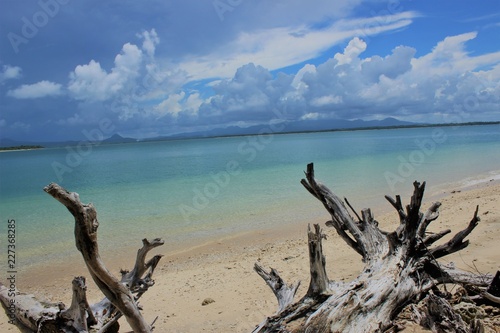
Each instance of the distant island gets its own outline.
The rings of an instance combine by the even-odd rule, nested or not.
[[[8,151],[25,150],[29,150],[40,149],[44,148],[43,146],[39,145],[19,145],[19,146],[1,147],[0,146],[0,151]]]

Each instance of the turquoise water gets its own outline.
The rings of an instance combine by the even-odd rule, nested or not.
[[[5,245],[7,220],[15,218],[18,259],[26,266],[41,260],[60,260],[68,251],[75,252],[73,237],[73,218],[65,208],[41,189],[51,182],[57,182],[68,190],[79,193],[83,203],[91,202],[96,206],[100,223],[99,236],[102,251],[118,251],[124,247],[139,247],[142,237],[162,237],[169,244],[182,244],[248,230],[267,228],[328,218],[323,208],[300,184],[306,164],[315,162],[316,177],[342,197],[347,197],[356,208],[387,206],[382,194],[402,194],[403,198],[409,198],[414,180],[427,180],[430,193],[450,185],[498,177],[500,173],[500,125],[475,126],[287,134],[137,143],[116,145],[95,145],[91,147],[49,149],[0,153],[0,241]]]

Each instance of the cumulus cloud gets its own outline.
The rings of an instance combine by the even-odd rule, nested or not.
[[[340,65],[349,64],[354,60],[358,58],[358,56],[366,50],[367,45],[364,41],[357,37],[356,37],[351,40],[345,48],[343,53],[339,53],[335,54],[334,58],[337,62],[336,66]]]
[[[328,105],[338,104],[342,103],[343,100],[341,96],[333,95],[326,95],[328,96],[324,96],[313,98],[310,103],[311,106],[320,107]]]
[[[0,83],[1,83],[10,79],[17,79],[21,77],[21,71],[22,71],[20,67],[7,65],[3,65],[1,70],[0,73]]]
[[[475,63],[477,59],[468,56],[465,47],[466,42],[476,38],[478,32],[470,32],[468,33],[447,37],[436,45],[431,52],[419,58],[414,60],[413,65],[418,70],[426,68],[433,68],[435,74],[438,75],[452,71],[459,73],[466,71],[472,70],[476,67]]]
[[[99,108],[113,112],[123,121],[137,116],[144,117],[152,116],[161,118],[166,115],[175,116],[179,112],[185,109],[184,93],[180,88],[186,82],[184,73],[172,66],[166,61],[159,63],[155,56],[156,46],[161,42],[155,29],[135,35],[143,41],[141,47],[131,43],[124,44],[120,53],[116,55],[113,67],[108,71],[102,67],[99,62],[92,60],[87,64],[77,66],[69,76],[68,90],[72,98],[81,102],[81,110],[88,110],[87,105],[100,103]],[[191,105],[193,97],[187,97]],[[81,120],[87,116],[82,114]]]
[[[33,84],[26,84],[19,87],[13,90],[9,90],[7,93],[8,96],[18,99],[32,99],[45,97],[52,96],[57,96],[62,94],[62,85],[60,84],[44,80]]]
[[[385,57],[375,56],[368,58],[363,61],[361,70],[364,76],[368,78],[371,82],[375,82],[379,79],[381,75],[393,79],[411,70],[412,66],[411,60],[415,54],[416,50],[410,47],[399,46],[394,49],[392,54]]]
[[[199,118],[203,123],[228,124],[234,124],[240,122],[258,123],[267,121],[277,117],[273,112],[273,108],[282,108],[282,100],[284,95],[289,91],[293,90],[292,83],[293,79],[293,75],[278,74],[275,78],[268,70],[263,67],[250,63],[239,68],[233,78],[229,80],[223,80],[212,88],[217,93],[199,107]]]
[[[140,34],[137,36],[144,39],[143,40],[142,48],[146,53],[149,57],[154,57],[155,51],[156,46],[159,44],[160,40],[154,28],[150,31],[144,31]]]
[[[384,57],[378,56],[362,58],[362,53],[349,51],[353,49],[348,45],[342,54],[338,54],[323,64],[303,75],[302,81],[308,88],[303,94],[303,98],[308,101],[308,105],[330,116],[349,119],[381,115],[397,117],[410,120],[450,121],[449,113],[457,113],[456,109],[464,109],[460,112],[478,112],[479,104],[475,105],[476,109],[467,111],[463,106],[467,99],[479,100],[476,90],[480,87],[483,95],[481,107],[487,108],[486,97],[497,100],[499,95],[493,93],[499,86],[499,77],[495,70],[479,71],[482,65],[498,66],[500,59],[500,53],[493,53],[475,57],[469,55],[465,50],[465,43],[475,37],[475,33],[446,37],[428,54],[415,58],[416,49],[405,46],[400,46],[394,49],[391,54]],[[466,120],[467,114],[462,114],[462,121]],[[356,40],[353,45],[363,45]],[[414,114],[420,114],[419,119],[414,118]],[[362,50],[364,47],[356,47],[355,50]],[[341,103],[326,103],[330,101]]]
[[[153,113],[159,117],[169,114],[175,117],[183,110],[181,103],[185,96],[185,92],[182,92],[178,94],[172,94],[168,96],[168,97],[153,108]]]
[[[121,91],[134,79],[138,77],[142,58],[142,51],[135,45],[127,43],[122,47],[122,52],[115,57],[114,66],[109,73],[104,70],[98,62],[92,60],[86,65],[78,65],[73,72],[70,73],[70,81],[68,85],[68,89],[74,98],[79,100],[102,101],[112,98]]]

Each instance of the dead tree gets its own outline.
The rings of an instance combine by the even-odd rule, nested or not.
[[[151,241],[143,238],[143,247],[138,251],[133,271],[121,271],[122,279],[117,279],[106,267],[99,254],[97,239],[97,231],[99,224],[96,210],[92,204],[82,204],[77,193],[67,191],[58,185],[53,183],[45,187],[45,191],[65,206],[74,217],[75,221],[75,227],[74,231],[77,250],[81,252],[87,268],[93,280],[105,296],[103,300],[90,306],[86,297],[85,278],[81,277],[74,278],[72,287],[73,293],[71,306],[67,309],[62,303],[50,303],[38,301],[33,295],[20,294],[16,289],[14,298],[6,286],[0,285],[0,299],[8,309],[10,306],[18,322],[36,332],[50,333],[55,332],[90,332],[92,327],[92,332],[118,332],[117,320],[123,315],[134,332],[147,333],[152,331],[152,324],[147,323],[140,311],[137,301],[154,283],[152,275],[162,255],[154,256],[146,262],[146,256],[150,250],[164,244],[163,240],[157,238]]]
[[[437,233],[427,233],[427,226],[438,217],[439,202],[434,203],[424,214],[420,210],[426,183],[414,182],[414,192],[409,205],[404,207],[399,196],[386,198],[397,211],[400,225],[392,233],[381,230],[370,209],[364,209],[359,216],[345,199],[347,205],[314,177],[313,163],[307,166],[306,178],[301,181],[304,187],[323,204],[332,219],[325,224],[335,229],[338,234],[361,258],[364,263],[364,268],[357,278],[350,282],[333,281],[328,279],[325,258],[322,251],[322,241],[325,237],[319,225],[314,225],[313,231],[309,226],[308,235],[310,266],[310,282],[306,295],[294,303],[293,299],[298,285],[287,285],[273,268],[270,273],[255,263],[255,269],[271,288],[278,299],[279,307],[277,314],[266,318],[253,332],[316,332],[320,333],[341,332],[382,332],[399,330],[394,320],[405,306],[426,298],[427,305],[425,313],[419,313],[421,321],[435,322],[438,314],[444,317],[446,313],[437,286],[444,283],[465,283],[486,287],[493,277],[484,278],[439,264],[437,259],[461,250],[469,244],[466,238],[479,222],[477,208],[467,227],[442,245],[432,246],[451,230],[447,230]],[[464,322],[453,317],[453,311],[449,305],[446,309],[451,317],[447,323],[452,332],[470,332]],[[347,208],[353,211],[356,218],[352,217]]]

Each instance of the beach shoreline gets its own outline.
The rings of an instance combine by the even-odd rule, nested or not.
[[[45,147],[41,146],[35,146],[31,147],[31,146],[26,148],[20,147],[4,147],[0,148],[0,153],[7,152],[14,152],[25,151],[29,151],[45,149]]]
[[[201,244],[194,244],[168,252],[159,247],[151,255],[158,253],[164,254],[155,274],[156,284],[141,300],[147,320],[160,316],[156,324],[157,332],[248,332],[266,316],[276,312],[276,302],[271,291],[253,270],[253,263],[258,262],[266,268],[272,267],[278,270],[288,284],[300,279],[302,283],[297,298],[304,293],[308,283],[307,224],[312,223],[324,224],[324,220],[299,222],[271,229],[250,231],[209,240]],[[445,190],[424,198],[423,210],[436,200],[442,202],[440,218],[431,224],[431,230],[451,229],[453,234],[464,228],[473,216],[476,205],[480,205],[479,214],[482,221],[470,236],[471,244],[467,249],[445,258],[463,269],[493,273],[500,269],[500,247],[496,241],[500,236],[500,180],[491,178],[473,183],[463,182],[463,186],[456,184]],[[78,275],[89,276],[81,258],[75,259],[80,254],[75,249],[69,260],[48,267],[34,267],[19,277],[18,288],[23,292],[31,293],[43,298],[70,303],[72,278]],[[340,240],[332,229],[324,227],[328,239],[324,246],[330,280],[352,280],[363,267],[357,255]],[[110,270],[117,275],[120,268],[132,268],[136,250],[141,246],[138,238],[136,244],[120,259],[102,255]],[[386,202],[384,207],[376,209],[385,212],[380,216],[375,216],[384,230],[393,230],[397,222],[397,217]],[[102,299],[101,293],[88,277],[88,297],[91,303]],[[7,318],[4,312],[0,317],[0,332],[20,332],[18,328],[7,323]],[[206,306],[200,304],[208,297],[216,301]],[[401,193],[404,204],[408,201],[411,193]],[[125,320],[121,324],[126,327]]]

